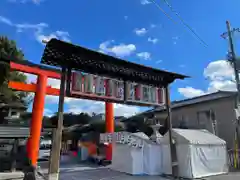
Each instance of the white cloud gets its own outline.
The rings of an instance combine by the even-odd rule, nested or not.
[[[26,32],[30,31],[35,37],[38,42],[42,43],[43,40],[48,41],[53,38],[57,38],[61,40],[69,42],[70,40],[70,36],[68,32],[64,31],[60,31],[58,30],[47,35],[46,35],[44,31],[48,28],[49,28],[49,25],[45,23],[32,24],[26,23],[14,23],[9,19],[5,17],[1,16],[0,17],[0,22],[13,27],[17,29],[15,30],[20,33],[25,32]]]
[[[54,115],[54,112],[52,110],[48,109],[44,109],[44,116],[46,116],[50,117]]]
[[[57,31],[52,33],[51,33],[48,35],[43,35],[42,33],[36,34],[37,39],[41,44],[44,40],[44,42],[48,42],[50,40],[54,38],[59,39],[60,39],[67,42],[71,42],[69,33],[65,31]]]
[[[96,101],[84,100],[79,99],[74,102],[70,103],[69,106],[68,112],[75,113],[86,112],[90,114],[94,113],[92,112],[99,113],[105,113],[105,103]],[[117,116],[123,116],[128,117],[140,112],[140,111],[139,107],[134,106],[130,106],[119,104],[114,104],[114,115]]]
[[[56,38],[58,37],[54,34],[56,33],[53,33],[48,35],[38,34],[36,37],[38,42],[42,43],[43,45],[45,41],[46,42],[47,42],[54,38]]]
[[[156,64],[160,64],[162,61],[163,60],[160,60],[156,61]]]
[[[8,0],[9,2],[14,3],[19,3],[23,4],[28,3],[32,3],[38,5],[45,0]]]
[[[179,65],[180,68],[185,68],[187,66],[184,64]]]
[[[155,24],[151,24],[150,27],[151,28],[155,28],[157,26]]]
[[[34,33],[38,34],[42,33],[45,28],[48,28],[48,24],[44,23],[32,24],[27,23],[23,23],[21,24],[14,24],[12,25],[16,28],[17,32],[23,32],[28,30],[32,30]]]
[[[105,107],[104,102],[87,100],[82,99],[70,98],[65,98],[65,103],[68,107],[67,112],[75,113],[86,112],[90,114],[92,114],[92,112],[99,113],[104,113],[105,111]],[[126,116],[126,117],[134,115],[135,113],[139,113],[140,111],[139,107],[134,106],[130,106],[118,104],[114,104],[114,112],[115,116]],[[47,105],[51,105],[51,107],[55,106],[55,108],[58,104],[59,97],[57,96],[46,96],[45,100],[45,104]],[[48,86],[50,86],[54,88],[60,88],[60,80],[52,79],[48,79]],[[25,73],[27,75],[28,79],[28,83],[36,83],[36,76],[34,75],[29,74]],[[47,116],[51,116],[55,113],[53,111],[49,109],[45,109],[43,113]]]
[[[147,29],[145,28],[141,28],[139,29],[137,28],[133,31],[137,34],[135,35],[141,36],[145,35],[147,33]]]
[[[141,4],[144,5],[151,4],[151,1],[149,0],[141,0]]]
[[[172,37],[173,40],[178,40],[180,38],[177,36]]]
[[[0,22],[4,23],[10,26],[14,26],[13,25],[12,21],[7,18],[6,18],[2,16],[0,16]]]
[[[142,59],[146,60],[150,60],[151,58],[151,54],[148,52],[139,52],[141,53],[137,53],[137,56]]]
[[[232,79],[234,78],[233,75],[234,72],[233,69],[227,61],[223,60],[220,60],[209,63],[208,65],[204,70],[204,76],[210,79],[211,80],[223,80],[227,78],[228,79]]]
[[[128,56],[135,52],[136,48],[137,47],[133,44],[125,44],[113,45],[111,44],[115,42],[112,40],[110,41],[106,41],[100,44],[99,46],[99,50],[100,52],[108,54],[108,53],[113,54],[114,54],[115,56],[122,57]]]
[[[31,1],[35,4],[39,4],[45,0],[33,0]]]
[[[148,42],[150,42],[154,44],[155,44],[159,41],[158,40],[157,38],[153,38],[149,37],[148,40]]]
[[[172,36],[173,44],[176,45],[178,40],[179,40],[179,37],[178,36],[174,36],[173,38]]]
[[[236,86],[234,82],[234,73],[233,69],[229,63],[225,60],[219,60],[209,63],[208,65],[204,70],[204,74],[203,72],[204,77],[208,79],[210,81],[208,86],[206,90],[196,89],[192,87],[179,88],[178,91],[184,96],[188,98],[198,96],[209,93],[215,92],[220,90],[225,91],[236,91]]]
[[[189,98],[190,98],[203,95],[205,94],[205,92],[199,89],[195,89],[192,87],[186,86],[188,87],[182,88],[178,88],[178,92],[184,96],[184,97]]]

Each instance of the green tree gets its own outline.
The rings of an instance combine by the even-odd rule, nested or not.
[[[135,116],[131,117],[127,120],[124,121],[126,127],[126,131],[133,133],[140,131],[140,132],[144,132],[146,135],[151,136],[153,134],[153,130],[150,125],[149,122],[150,121],[145,121],[145,117],[143,116]]]
[[[91,120],[91,116],[86,113],[72,114],[74,113],[64,113],[63,116],[64,121],[63,122],[64,127],[67,127],[75,125],[83,125],[88,124]],[[55,115],[50,118],[49,121],[50,121],[52,125],[56,126],[57,124],[58,119],[57,114],[56,112]]]
[[[29,95],[29,93],[23,92],[17,92],[9,88],[8,87],[8,81],[12,81],[25,82],[27,81],[27,76],[24,74],[20,72],[14,71],[10,71],[10,69],[9,64],[4,62],[3,59],[6,58],[22,61],[24,60],[24,56],[23,52],[19,49],[18,49],[15,41],[11,40],[10,40],[5,36],[0,36],[0,101],[4,103],[15,101],[19,101],[25,104],[27,107],[32,100],[32,99]]]

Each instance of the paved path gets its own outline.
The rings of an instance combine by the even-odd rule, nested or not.
[[[100,180],[167,180],[167,179],[162,177],[156,176],[133,176],[111,170],[107,168],[103,168],[101,169],[87,170],[74,172],[68,173],[61,173],[60,176],[60,180]]]
[[[158,176],[133,176],[111,170],[108,168],[104,167],[100,167],[100,168],[96,166],[84,164],[62,164],[60,170],[60,180],[124,180],[167,180],[172,178],[166,178]],[[240,172],[236,173],[231,173],[227,175],[216,176],[207,178],[202,178],[205,180],[240,180]],[[12,173],[0,173],[0,180],[12,179],[13,180],[22,180],[23,174],[20,172],[16,172]],[[44,167],[48,167],[47,163],[42,163],[41,166]],[[47,169],[45,168],[41,171],[45,174],[47,174]]]
[[[110,170],[111,169],[103,168],[105,169],[101,169],[89,170],[79,171],[68,173],[60,173],[60,180],[105,180],[150,180],[168,180],[173,178],[166,178],[158,176],[133,176],[118,172]],[[203,180],[240,180],[240,173],[230,173],[232,174],[217,176],[206,178],[201,179]]]
[[[233,172],[235,173],[230,173],[226,175],[217,176],[213,176],[208,178],[204,178],[202,179],[209,180],[240,180],[240,172]]]

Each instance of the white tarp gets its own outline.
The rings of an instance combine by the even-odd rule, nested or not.
[[[135,147],[128,143],[118,143],[113,143],[113,150],[112,159],[112,163],[110,166],[111,169],[121,172],[123,172],[134,175],[140,175],[144,173],[143,164],[143,159],[144,157],[143,152],[143,148]],[[126,142],[129,140],[127,140],[129,136],[133,136],[138,139],[145,139],[146,137],[147,136],[143,133],[138,133],[134,134],[127,132],[121,132],[121,135],[125,136]]]
[[[132,135],[142,139],[145,140],[149,140],[149,138],[145,133],[141,132],[135,132],[137,133],[132,133]]]
[[[144,159],[143,165],[144,167],[144,174],[151,175],[161,175],[162,173],[162,152],[161,145],[154,143],[149,140],[145,140],[147,141],[144,141],[143,152],[144,156],[143,160]]]
[[[157,144],[150,141],[147,135],[141,132],[137,132],[139,133],[134,133],[130,135],[135,136],[142,139],[143,141],[143,147],[139,148],[127,145],[128,144],[121,144],[117,143],[113,145],[113,149],[112,162],[110,168],[117,171],[123,172],[134,175],[140,175],[144,174],[151,175],[160,175],[162,171],[161,154],[162,156],[161,150],[161,146]]]
[[[143,164],[143,148],[136,148],[123,144],[115,144],[113,147],[112,163],[110,166],[111,169],[121,172],[123,172],[134,175],[141,175],[144,173]]]
[[[161,146],[150,140],[149,141],[149,137],[145,134],[141,132],[137,133],[133,133],[133,135],[135,135],[144,139],[143,152],[143,162],[144,174],[151,175],[161,175],[162,173],[162,162],[161,164],[162,159],[162,155]]]
[[[195,130],[177,129],[173,129],[172,133],[176,148],[176,153],[178,161],[178,176],[185,178],[200,178],[215,175],[223,174],[228,173],[227,152],[226,145],[225,141],[205,130]],[[167,133],[162,140],[162,149],[164,154],[162,158],[163,166],[163,174],[172,174],[171,165],[169,142],[169,134]]]

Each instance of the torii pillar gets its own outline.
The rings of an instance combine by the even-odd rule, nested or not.
[[[36,166],[38,158],[39,148],[41,132],[42,127],[42,123],[44,112],[44,103],[46,94],[47,82],[47,76],[43,75],[38,75],[36,87],[36,90],[33,104],[32,115],[31,125],[30,130],[29,147],[28,151],[29,155],[30,160],[31,158],[32,165]]]
[[[47,86],[47,82],[48,78],[60,79],[60,75],[59,73],[48,70],[41,69],[40,67],[34,67],[18,63],[12,62],[10,62],[10,66],[11,70],[14,70],[26,73],[33,74],[37,76],[37,83],[35,84],[27,84],[19,82],[10,81],[8,85],[9,85],[9,87],[16,90],[35,93],[32,112],[32,116],[30,128],[30,136],[27,145],[28,158],[31,160],[31,164],[34,166],[38,165],[37,164],[39,149],[41,132],[42,128],[42,123],[44,112],[45,95],[58,95],[60,90],[53,88]]]
[[[115,124],[114,119],[114,104],[112,103],[106,102],[105,105],[105,110],[106,132],[109,133],[114,133],[114,128]],[[106,148],[106,160],[107,160],[111,161],[112,159],[112,144],[109,143]]]

